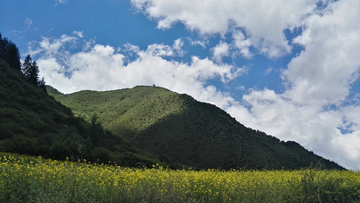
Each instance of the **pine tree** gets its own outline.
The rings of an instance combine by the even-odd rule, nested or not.
[[[37,65],[36,61],[33,61],[33,62],[30,69],[30,77],[28,78],[29,82],[35,85],[38,85],[39,79],[39,75],[38,77],[39,71],[39,69]]]
[[[15,44],[11,43],[10,43],[8,47],[7,52],[6,58],[9,65],[16,70],[20,71],[21,69],[20,56],[19,51]]]
[[[27,55],[25,60],[23,64],[21,64],[19,51],[15,44],[10,41],[6,38],[2,38],[1,32],[0,34],[0,59],[2,59],[6,61],[10,66],[10,67],[22,72],[26,79],[31,83],[37,86],[44,88],[46,91],[44,78],[43,77],[40,81],[39,78],[39,68],[37,65],[36,61],[32,61],[31,56]]]
[[[30,78],[31,67],[32,65],[32,60],[30,55],[27,55],[23,64],[22,69],[23,74],[27,80],[28,79]]]
[[[43,76],[40,82],[39,80],[37,85],[40,87],[45,89],[46,90],[45,84],[46,84]]]
[[[6,50],[7,48],[8,41],[5,37],[3,40],[1,33],[0,34],[0,58],[5,60],[6,53],[8,52]]]
[[[37,86],[42,85],[40,86],[44,86],[45,84],[44,79],[41,80],[43,81],[39,81],[39,75],[38,77],[39,71],[39,69],[37,65],[36,61],[32,61],[31,56],[29,55],[27,55],[25,60],[23,64],[22,71],[27,80],[31,83]]]
[[[11,67],[19,71],[20,71],[21,67],[19,50],[18,49],[15,44],[10,41],[6,38],[2,38],[1,32],[0,34],[0,59],[2,59],[6,61],[10,66]]]

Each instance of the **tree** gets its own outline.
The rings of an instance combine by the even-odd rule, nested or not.
[[[1,32],[0,34],[0,59],[2,59],[6,61],[10,66],[16,70],[20,71],[21,69],[20,56],[19,51],[15,44],[10,41],[6,38],[2,38]]]
[[[8,40],[5,38],[3,40],[1,33],[0,34],[0,58],[5,60],[5,58],[7,51]]]
[[[20,71],[21,69],[20,56],[19,51],[15,44],[11,43],[10,43],[8,47],[7,52],[6,58],[9,65],[16,70]]]
[[[94,114],[91,119],[91,123],[89,136],[93,145],[95,146],[99,146],[102,142],[102,138],[104,137],[105,133],[103,128],[101,124],[97,120],[98,118],[96,114]]]
[[[29,79],[28,77],[29,82],[33,84],[38,85],[39,78],[38,75],[39,73],[39,69],[36,62],[37,61],[33,61],[32,65],[31,66],[29,74]]]
[[[46,90],[45,84],[46,84],[43,76],[42,78],[40,81],[39,80],[37,85],[40,87],[45,89]]]
[[[32,60],[30,55],[27,55],[24,62],[22,67],[22,71],[25,77],[28,78],[30,75],[30,71],[32,64]]]
[[[27,55],[23,64],[22,71],[27,80],[31,83],[37,86],[41,87],[45,87],[45,82],[43,77],[42,80],[39,80],[39,75],[38,77],[39,72],[39,68],[37,65],[36,61],[32,61],[32,59],[30,55]]]
[[[46,91],[44,78],[43,77],[40,81],[39,78],[39,68],[37,65],[36,61],[32,61],[31,56],[27,55],[25,60],[23,64],[21,64],[19,51],[15,44],[10,41],[6,38],[2,38],[1,32],[0,34],[0,59],[2,59],[6,61],[10,66],[12,68],[21,72],[21,70],[23,74],[28,81],[33,84],[44,89]]]

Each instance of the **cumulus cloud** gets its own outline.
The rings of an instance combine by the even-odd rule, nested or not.
[[[269,57],[278,57],[291,52],[292,48],[289,43],[284,34],[285,29],[293,29],[298,26],[302,19],[314,11],[316,7],[317,0],[296,0],[292,1],[284,0],[278,0],[270,1],[266,0],[254,1],[239,1],[229,0],[221,1],[211,0],[209,1],[193,0],[171,1],[163,0],[131,0],[134,7],[140,11],[146,13],[149,17],[158,20],[158,29],[168,29],[178,22],[183,23],[189,30],[196,31],[204,35],[219,34],[223,36],[227,33],[232,32],[236,28],[242,28],[249,38],[249,41],[235,39],[243,52],[248,55],[246,47],[250,44]],[[236,31],[235,37],[239,36],[240,31]]]
[[[96,44],[92,45],[90,49],[81,51],[70,55],[64,48],[68,44],[77,45],[76,38],[64,35],[57,39],[44,38],[36,44],[32,44],[30,50],[35,49],[39,57],[37,61],[40,68],[40,74],[45,77],[47,84],[54,86],[62,92],[69,93],[85,89],[102,90],[116,89],[141,85],[150,85],[154,84],[165,87],[177,92],[190,94],[200,101],[204,101],[212,103],[225,108],[235,101],[226,93],[219,92],[214,86],[205,85],[207,80],[211,79],[218,78],[224,82],[235,79],[239,75],[243,69],[224,64],[216,64],[211,60],[207,58],[201,59],[194,55],[189,63],[182,63],[171,60],[166,60],[162,57],[172,57],[182,53],[182,40],[175,40],[172,46],[161,44],[150,44],[145,51],[134,45],[126,44],[122,49],[117,49],[113,47]],[[128,62],[127,58],[130,53],[137,55],[136,59]]]
[[[213,57],[218,63],[221,63],[222,61],[222,57],[227,56],[229,56],[229,45],[225,42],[221,42],[213,48],[212,47]]]
[[[284,76],[293,87],[287,94],[297,102],[301,103],[318,102],[325,104],[336,104],[344,100],[349,94],[351,85],[358,77],[360,62],[360,48],[360,15],[357,11],[360,7],[360,2],[348,0],[344,1],[335,2],[330,5],[323,11],[322,15],[314,15],[308,18],[304,23],[306,27],[301,36],[297,37],[294,42],[304,46],[305,50],[297,57],[292,60],[288,66],[288,69],[284,72]]]
[[[69,53],[66,51],[65,50],[63,45],[67,42],[71,42],[74,43],[77,38],[75,37],[64,35],[63,34],[60,38],[54,39],[43,37],[42,36],[42,41],[37,44],[37,42],[31,42],[29,47],[28,53],[32,55],[35,55],[40,53],[41,51],[46,57],[58,55],[58,53],[65,54]],[[32,50],[31,45],[34,43],[39,46],[35,46],[35,49],[33,49]],[[60,53],[58,49],[62,49],[62,51]]]
[[[332,159],[349,168],[360,168],[360,121],[358,117],[360,110],[360,100],[349,98],[353,82],[359,78],[360,64],[360,16],[359,12],[360,2],[353,0],[331,2],[324,10],[316,13],[301,21],[301,25],[304,29],[301,35],[295,38],[294,42],[304,47],[303,51],[288,64],[282,75],[286,89],[284,93],[280,94],[266,88],[262,90],[251,90],[249,94],[243,96],[243,100],[248,106],[248,110],[238,106],[229,107],[228,111],[246,125],[261,129],[282,139],[289,140],[296,140],[309,149],[321,155]]]
[[[233,32],[233,36],[232,36],[234,40],[234,44],[236,48],[240,51],[240,54],[246,58],[251,58],[252,56],[251,52],[250,51],[251,42],[249,38],[247,39],[245,39],[245,37],[243,33],[238,31],[234,31],[236,32]]]
[[[208,43],[208,41],[204,40],[194,40],[190,38],[188,38],[188,40],[192,46],[200,45],[201,47],[206,48],[206,47]]]
[[[300,143],[308,149],[313,151],[320,155],[333,160],[348,168],[355,168],[359,166],[359,161],[360,153],[358,144],[360,140],[359,131],[356,127],[359,126],[359,122],[354,119],[348,118],[349,112],[348,108],[330,109],[324,109],[322,105],[306,104],[298,104],[292,100],[287,98],[282,94],[276,94],[273,90],[265,89],[263,90],[252,90],[249,95],[244,95],[243,99],[246,104],[245,106],[237,105],[230,106],[227,110],[230,114],[236,117],[239,122],[256,129],[260,129],[269,134],[274,135],[283,140],[294,140]],[[351,108],[353,113],[358,115],[360,111],[359,105]],[[338,128],[348,128],[348,133],[342,133]],[[346,123],[345,118],[351,120],[350,126]]]
[[[182,48],[184,46],[184,42],[180,39],[178,39],[174,41],[173,48],[177,52],[178,56],[182,56],[186,53],[185,52]]]
[[[80,38],[84,37],[83,36],[83,31],[73,31],[73,34],[79,37]]]

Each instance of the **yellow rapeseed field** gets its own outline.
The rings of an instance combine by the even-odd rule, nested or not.
[[[76,162],[49,160],[38,157],[32,157],[2,153],[0,157],[0,202],[360,202],[360,173],[352,171],[328,171],[312,169],[290,171],[282,170],[252,171],[232,170],[228,171],[218,170],[197,171],[191,170],[172,170],[156,165],[151,168],[129,168],[118,166],[114,163],[102,164],[92,164],[83,159]]]

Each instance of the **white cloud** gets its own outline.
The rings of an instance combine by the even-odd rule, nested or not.
[[[141,85],[150,85],[155,84],[172,90],[181,93],[186,93],[193,96],[197,99],[215,104],[223,108],[230,106],[234,101],[230,96],[217,90],[214,86],[209,86],[205,85],[206,81],[210,79],[219,78],[224,82],[235,79],[240,74],[243,69],[224,64],[219,65],[207,58],[201,59],[193,55],[191,62],[187,63],[181,63],[176,61],[163,59],[162,57],[171,57],[183,52],[181,49],[182,44],[182,40],[175,40],[173,47],[162,44],[150,44],[146,50],[141,50],[136,46],[127,43],[119,52],[113,47],[96,44],[91,46],[90,49],[73,54],[69,54],[64,48],[67,44],[76,42],[76,39],[64,35],[59,39],[52,39],[44,38],[39,42],[35,48],[41,57],[37,61],[40,68],[40,73],[41,77],[45,77],[47,84],[54,86],[61,92],[68,93],[85,89],[102,90],[116,89]],[[132,61],[128,61],[127,57],[131,52],[138,57]]]
[[[27,18],[26,18],[25,22],[28,26],[28,28],[30,28],[32,24],[33,23],[31,19]]]
[[[232,106],[227,110],[244,124],[261,130],[285,140],[295,140],[316,153],[333,160],[349,168],[360,168],[360,120],[358,116],[360,112],[360,104],[358,100],[352,100],[353,106],[346,105],[350,99],[349,97],[353,82],[358,79],[360,67],[360,15],[358,11],[360,7],[360,2],[355,0],[344,0],[330,3],[325,10],[312,15],[301,21],[303,31],[301,35],[294,39],[294,43],[299,44],[305,48],[297,57],[293,58],[282,75],[286,89],[284,93],[280,94],[266,88],[262,90],[253,90],[242,98],[250,108],[246,109],[241,106]],[[344,129],[343,133],[340,129]]]
[[[256,1],[244,0],[245,1],[229,0],[220,1],[214,0],[209,0],[205,2],[200,0],[183,0],[179,1],[157,0],[131,0],[134,7],[147,14],[150,18],[157,19],[159,29],[168,29],[177,22],[181,22],[189,29],[193,31],[195,30],[204,35],[219,34],[223,36],[227,33],[232,32],[234,28],[242,28],[247,34],[250,40],[240,44],[240,50],[244,51],[246,56],[248,43],[257,48],[260,52],[272,57],[278,57],[291,52],[292,47],[288,43],[283,31],[286,29],[293,29],[298,26],[302,19],[315,10],[317,0],[295,0],[291,1],[285,0],[275,0],[271,1],[265,0]]]
[[[206,47],[208,43],[208,41],[204,40],[194,40],[190,38],[187,38],[192,46],[200,45],[201,47],[206,48]]]
[[[267,70],[266,68],[265,75],[269,75],[272,71],[273,73],[273,69],[272,68],[268,68]]]
[[[182,49],[182,48],[184,44],[184,42],[180,39],[176,39],[178,40],[175,40],[172,48],[177,52],[179,56],[183,56],[185,53]]]
[[[151,54],[151,56],[159,56],[157,57],[164,56],[173,56],[174,54],[172,47],[168,46],[169,45],[157,44],[153,44],[148,46],[147,52]],[[146,57],[147,56],[141,54],[144,54],[143,52],[138,53],[142,55],[142,57]]]
[[[227,56],[229,56],[229,45],[225,42],[221,42],[213,48],[212,47],[213,57],[218,63],[221,63],[222,61],[222,57]]]
[[[336,104],[344,100],[349,94],[351,85],[358,77],[360,62],[360,15],[357,11],[360,7],[360,2],[348,0],[349,1],[340,1],[332,3],[324,12],[323,15],[314,15],[308,18],[304,23],[306,27],[302,35],[297,38],[293,41],[305,47],[305,50],[297,57],[292,60],[288,66],[288,70],[284,71],[284,76],[292,86],[292,90],[287,92],[287,96],[294,99],[294,101],[301,103],[318,102],[325,104]]]
[[[254,90],[249,94],[244,96],[244,100],[251,109],[247,109],[239,105],[235,105],[226,109],[230,114],[236,117],[239,122],[256,129],[260,129],[283,140],[294,140],[300,143],[308,149],[320,155],[333,160],[348,168],[355,168],[359,166],[359,161],[360,153],[358,144],[360,140],[359,134],[360,130],[356,130],[352,127],[353,132],[346,134],[342,134],[338,128],[345,125],[343,118],[349,114],[342,109],[332,110],[324,110],[322,106],[318,105],[303,105],[297,104],[293,101],[286,98],[282,94],[277,94],[272,90],[265,89],[263,90]],[[360,107],[352,108],[353,114],[360,114]],[[359,121],[351,120],[354,126],[359,126]]]
[[[239,31],[235,31],[234,33],[233,31],[233,36],[232,36],[234,40],[235,47],[239,49],[241,55],[242,55],[246,58],[251,58],[252,56],[252,55],[249,49],[251,45],[251,43],[250,39],[245,39],[245,37],[243,33]]]
[[[68,1],[66,0],[56,0],[56,2],[55,6],[59,5],[60,4],[64,4]]]
[[[64,50],[64,44],[68,42],[70,42],[74,43],[77,39],[76,37],[66,36],[68,35],[62,35],[59,39],[55,39],[43,37],[41,42],[39,42],[39,46],[36,46],[35,50],[32,49],[31,44],[37,43],[32,41],[29,47],[28,53],[34,56],[40,53],[40,52],[44,52],[41,54],[45,54],[48,57],[53,56],[58,54],[59,52],[59,49],[63,48]],[[68,52],[64,51],[63,51],[59,53],[61,53],[65,54]]]
[[[73,31],[73,34],[81,38],[83,37],[83,31]]]

